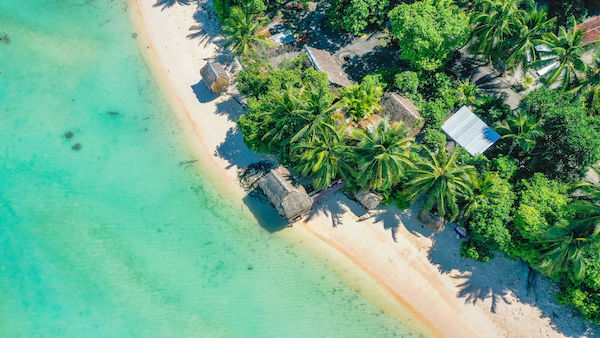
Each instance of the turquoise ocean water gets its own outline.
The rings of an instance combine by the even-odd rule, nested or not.
[[[180,164],[194,159],[140,54],[121,0],[0,0],[0,34],[7,33],[11,43],[0,43],[0,337],[120,337],[124,336],[289,337],[337,336],[342,337],[403,336],[411,333],[404,325],[387,316],[346,285],[319,260],[262,229],[255,221],[230,208],[194,167]]]

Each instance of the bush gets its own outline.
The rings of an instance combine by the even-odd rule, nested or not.
[[[521,237],[532,240],[538,239],[539,237],[548,227],[564,221],[566,215],[564,209],[568,201],[568,188],[566,184],[553,180],[549,179],[541,173],[536,173],[533,177],[527,180],[522,180],[520,188],[520,202],[515,214],[514,223],[515,228]]]
[[[469,231],[469,240],[477,246],[480,253],[492,252],[494,250],[498,250],[507,251],[512,245],[512,239],[509,227],[513,212],[513,208],[516,198],[512,185],[507,181],[500,178],[494,188],[495,194],[489,198],[481,201],[479,205],[472,213],[466,224]]]
[[[267,8],[263,0],[215,0],[213,1],[215,11],[218,17],[222,22],[230,16],[230,12],[233,7],[240,7],[246,9],[249,13],[256,14],[260,14],[264,13]]]
[[[448,105],[446,101],[439,99],[434,100],[425,102],[422,106],[421,113],[424,119],[425,126],[429,128],[440,129],[444,122],[445,118],[449,115],[450,111]]]
[[[484,246],[478,245],[474,242],[469,240],[470,241],[465,241],[461,243],[460,254],[462,257],[469,258],[482,262],[486,262],[494,257],[494,253],[488,248]]]
[[[388,4],[388,0],[332,0],[331,5],[327,12],[329,24],[336,30],[348,32],[358,35],[364,31],[370,25],[375,24],[382,25]]]
[[[491,161],[491,168],[498,173],[501,178],[511,181],[518,168],[516,161],[512,158],[504,155],[500,155]]]
[[[392,27],[392,33],[397,40],[401,51],[401,58],[407,60],[416,68],[431,71],[441,68],[454,50],[463,46],[466,42],[470,33],[469,26],[469,21],[466,15],[448,0],[435,1],[431,0],[423,0],[408,4],[400,4],[389,13]]]
[[[419,86],[419,75],[415,72],[409,71],[405,71],[396,75],[394,84],[397,89],[403,94],[410,97],[414,97],[418,94]]]
[[[446,135],[441,131],[437,129],[427,128],[424,132],[423,143],[433,151],[440,149],[446,146],[447,142]]]

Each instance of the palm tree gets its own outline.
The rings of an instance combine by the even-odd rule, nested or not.
[[[364,81],[359,85],[353,85],[343,90],[341,95],[342,103],[349,115],[353,117],[356,120],[361,120],[370,116],[372,113],[381,109],[379,102],[383,93],[383,89],[375,83],[371,81]]]
[[[324,189],[328,187],[334,179],[340,177],[344,179],[349,179],[354,171],[350,164],[353,154],[349,149],[347,145],[343,142],[341,129],[333,133],[327,133],[323,134],[317,131],[315,138],[302,141],[293,147],[293,155],[297,163],[296,168],[300,174],[312,179],[313,185],[316,189]]]
[[[520,28],[518,19],[521,13],[517,6],[516,0],[484,0],[478,6],[479,10],[474,13],[471,17],[471,23],[474,27],[472,32],[470,45],[473,50],[487,57],[491,61],[493,57],[498,57],[501,51],[501,47],[505,45],[505,40],[514,35]]]
[[[600,258],[600,235],[600,210],[598,205],[589,201],[578,201],[571,204],[568,208],[577,210],[579,215],[571,222],[566,225],[562,225],[551,227],[542,237],[542,239],[538,242],[546,247],[541,253],[542,262],[537,266],[542,272],[551,277],[555,278],[562,273],[572,273],[572,276],[575,281],[581,280],[585,274],[585,256],[588,255],[596,259]]]
[[[333,97],[327,88],[311,86],[303,89],[302,98],[301,96],[302,104],[298,111],[306,116],[310,116],[310,120],[291,138],[291,142],[294,143],[304,139],[312,140],[316,139],[319,134],[323,135],[328,134],[335,134],[336,130],[332,114],[338,109],[339,105],[333,103]]]
[[[507,50],[506,64],[513,69],[519,67],[523,69],[527,69],[531,63],[537,62],[540,58],[539,52],[536,48],[536,43],[543,35],[554,27],[556,18],[546,19],[547,12],[538,9],[536,4],[532,9],[528,11],[522,11],[518,17],[519,23],[519,29],[514,36],[505,41],[505,50]]]
[[[261,139],[270,144],[278,144],[284,147],[290,144],[292,139],[300,130],[314,119],[312,115],[304,110],[302,101],[297,90],[290,88],[283,90],[269,93],[266,100],[264,100],[265,104],[261,107],[264,124],[272,127]]]
[[[265,25],[265,19],[251,14],[246,10],[239,7],[232,7],[230,15],[223,23],[223,33],[226,39],[224,45],[236,53],[243,56],[253,54],[256,50],[256,46],[261,45],[273,45],[270,41],[266,39],[264,35],[259,34],[261,28]]]
[[[555,278],[562,273],[570,273],[575,281],[581,280],[585,275],[586,261],[585,256],[600,259],[600,187],[588,182],[579,182],[573,186],[572,190],[577,200],[571,203],[567,208],[574,216],[569,223],[552,227],[547,233],[543,234],[540,243],[546,247],[542,252],[542,260],[537,267],[548,276]]]
[[[411,165],[409,158],[409,149],[414,139],[407,137],[407,131],[402,122],[390,124],[389,119],[386,117],[378,126],[371,131],[359,129],[355,129],[354,135],[359,141],[356,149],[359,159],[359,166],[360,168],[357,179],[360,186],[365,190],[374,189],[388,189],[399,182],[402,177],[406,167]]]
[[[516,110],[513,115],[509,117],[504,121],[496,125],[496,131],[502,135],[501,139],[511,139],[511,144],[508,155],[511,155],[517,145],[522,151],[527,152],[531,151],[534,148],[538,138],[543,134],[542,121],[537,119],[535,115],[528,115],[520,110]]]
[[[600,53],[595,55],[595,57],[593,62],[586,73],[585,79],[578,85],[570,90],[574,92],[577,92],[581,95],[586,99],[586,103],[589,109],[597,113],[600,113]]]
[[[411,169],[406,172],[411,179],[405,184],[407,188],[406,192],[409,198],[414,201],[418,196],[427,195],[421,213],[425,213],[430,211],[435,207],[439,217],[444,218],[448,215],[450,220],[454,220],[458,214],[457,197],[467,192],[469,188],[466,177],[469,172],[474,170],[474,166],[458,164],[457,159],[457,154],[456,149],[448,155],[443,148],[437,152],[435,154],[426,148],[426,156]]]
[[[552,32],[546,33],[542,40],[535,40],[535,44],[544,44],[549,50],[540,52],[543,59],[536,62],[531,65],[532,68],[540,68],[552,65],[550,71],[544,74],[542,78],[546,85],[551,85],[557,82],[560,83],[562,88],[566,89],[573,84],[577,82],[580,75],[587,71],[587,66],[581,57],[595,45],[594,42],[583,46],[584,32],[575,25],[569,30],[561,26],[557,35]]]
[[[463,197],[466,204],[462,211],[462,218],[469,218],[475,210],[485,201],[489,201],[491,199],[500,197],[501,192],[497,188],[499,180],[499,175],[495,172],[487,172],[483,175],[481,175],[476,171],[470,171],[467,176],[467,183],[470,189],[463,191]]]

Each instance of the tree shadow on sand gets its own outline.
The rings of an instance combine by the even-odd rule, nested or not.
[[[228,163],[228,169],[234,166],[241,168],[246,167],[251,164],[258,162],[264,159],[262,156],[250,150],[244,142],[242,133],[236,127],[232,127],[227,132],[225,140],[219,145],[217,147],[215,151],[215,155],[226,160]]]
[[[559,290],[559,286],[551,280],[530,269],[526,262],[510,260],[498,252],[495,258],[484,263],[469,259],[460,256],[460,247],[462,242],[453,231],[454,223],[447,223],[443,232],[433,234],[431,237],[434,243],[428,254],[428,258],[442,273],[450,274],[452,278],[462,281],[458,286],[459,290],[457,296],[463,299],[465,303],[490,302],[489,312],[495,313],[500,302],[510,304],[513,297],[523,304],[529,304],[540,309],[542,317],[549,318],[557,331],[567,336],[575,336],[588,335],[598,329],[590,323],[575,315],[570,308],[560,305],[556,300],[554,295]]]
[[[198,39],[198,44],[205,46],[211,43],[218,43],[222,38],[220,31],[221,24],[217,16],[213,6],[213,2],[208,0],[200,0],[196,11],[193,17],[196,22],[197,23],[189,28],[190,33],[187,36],[188,39]]]
[[[195,2],[192,0],[157,0],[157,1],[154,5],[154,7],[160,7],[162,6],[161,10],[164,10],[173,6],[176,4],[183,5],[189,5],[193,2]]]
[[[315,202],[312,209],[306,218],[307,222],[312,220],[315,217],[321,214],[331,218],[332,227],[336,227],[342,223],[341,215],[348,209],[358,217],[366,213],[365,209],[357,203],[351,200],[341,192],[337,192],[319,201]]]

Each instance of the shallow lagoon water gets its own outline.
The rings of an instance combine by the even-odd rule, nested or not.
[[[186,164],[193,156],[139,52],[125,9],[126,3],[120,0],[0,0],[0,32],[8,35],[11,43],[0,43],[0,336],[95,336],[114,337],[127,336],[288,337],[325,336],[352,337],[410,335],[409,329],[387,316],[351,289],[319,260],[264,230],[255,220],[238,212],[210,185],[194,165]]]

